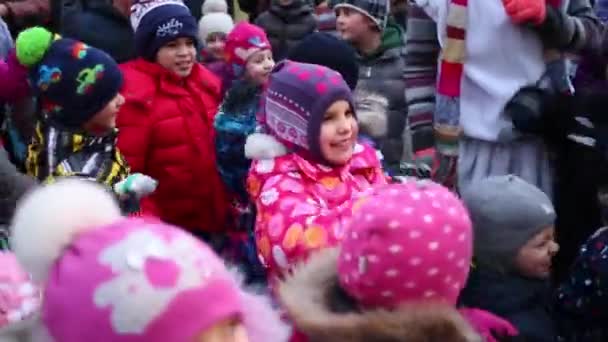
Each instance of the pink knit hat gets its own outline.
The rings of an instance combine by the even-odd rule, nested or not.
[[[221,261],[208,246],[182,230],[157,221],[123,218],[111,195],[93,183],[73,180],[65,180],[35,191],[22,202],[17,210],[12,229],[12,244],[20,261],[36,278],[45,282],[45,298],[42,310],[42,318],[50,334],[56,341],[67,342],[98,341],[127,342],[182,342],[191,341],[208,328],[225,319],[242,317],[243,312],[240,289]]]
[[[472,225],[465,207],[455,195],[441,185],[428,181],[407,181],[406,183],[381,186],[356,204],[349,232],[343,241],[338,266],[340,285],[364,306],[394,308],[404,301],[417,300],[442,300],[454,305],[467,278],[472,255]]]
[[[40,292],[37,288],[31,281],[29,275],[20,267],[14,254],[7,252],[0,252],[0,330],[31,317],[38,311],[40,304]]]
[[[225,50],[227,57],[228,64],[229,64],[235,77],[240,77],[244,71],[244,67],[251,56],[260,50],[271,49],[271,46],[264,30],[257,26],[246,22],[242,22],[237,24],[227,37],[226,41]]]

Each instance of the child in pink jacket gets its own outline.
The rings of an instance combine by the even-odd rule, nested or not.
[[[357,143],[358,127],[350,90],[338,73],[322,66],[285,61],[276,67],[270,79],[262,115],[258,119],[268,134],[254,134],[249,136],[245,148],[246,155],[253,160],[248,182],[248,191],[256,203],[257,213],[255,229],[256,241],[259,257],[268,269],[271,278],[281,275],[296,263],[305,260],[311,251],[335,245],[343,239],[345,225],[350,217],[354,198],[373,184],[386,183],[376,152],[370,147]]]

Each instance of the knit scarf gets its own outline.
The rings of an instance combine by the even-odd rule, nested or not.
[[[436,142],[437,156],[433,166],[433,179],[449,187],[454,187],[456,180],[456,166],[458,151],[459,139],[462,133],[462,129],[460,125],[460,105],[461,87],[465,58],[465,44],[467,21],[467,10],[468,0],[451,0],[448,7],[448,14],[446,22],[446,33],[445,45],[441,52],[436,99],[436,104],[434,122],[434,130]]]
[[[433,179],[449,187],[454,187],[456,180],[456,164],[458,156],[459,140],[463,132],[460,122],[460,106],[461,86],[466,55],[465,44],[467,25],[468,21],[467,12],[468,0],[450,0],[447,13],[445,37],[445,45],[441,52],[437,89],[434,122],[434,132],[436,143],[437,155],[433,167]],[[561,7],[563,0],[546,0],[548,5],[554,7]],[[476,1],[488,1],[486,0],[472,0]]]

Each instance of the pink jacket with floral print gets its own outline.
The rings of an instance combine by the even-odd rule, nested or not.
[[[292,153],[269,159],[254,160],[248,178],[248,190],[257,207],[255,234],[258,253],[262,261],[269,270],[269,277],[279,276],[296,264],[306,259],[310,252],[324,247],[333,246],[342,240],[345,225],[350,216],[357,197],[373,184],[383,184],[387,182],[375,150],[366,145],[357,144],[351,161],[343,166],[333,168],[310,162],[296,154]]]

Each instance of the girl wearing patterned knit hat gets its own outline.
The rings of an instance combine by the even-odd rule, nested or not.
[[[232,70],[234,78],[215,119],[214,126],[216,131],[215,142],[218,169],[225,186],[230,190],[234,223],[234,232],[230,233],[234,260],[243,267],[250,281],[265,282],[265,273],[258,260],[253,234],[255,209],[249,198],[246,188],[246,179],[251,163],[244,155],[244,147],[247,136],[254,133],[257,124],[256,115],[259,110],[261,97],[269,76],[275,64],[272,55],[271,46],[263,30],[255,25],[243,22],[238,24],[228,36],[226,43],[227,64]]]
[[[132,7],[131,22],[135,31],[136,50],[138,58],[121,66],[125,79],[123,90],[125,101],[116,120],[119,130],[118,143],[132,170],[148,174],[159,181],[158,190],[142,201],[142,214],[156,216],[166,222],[177,225],[197,234],[221,232],[225,230],[228,205],[225,195],[225,190],[217,171],[215,152],[213,145],[214,128],[213,123],[221,97],[220,81],[208,70],[196,61],[198,24],[185,5],[179,1],[165,0],[151,1],[135,2]]]
[[[40,27],[36,27],[22,32],[17,38],[16,47],[16,55],[20,63],[29,68],[29,77],[34,90],[40,99],[42,110],[41,118],[37,122],[33,139],[28,149],[26,168],[28,174],[42,182],[50,182],[59,177],[80,177],[100,183],[115,191],[121,197],[124,211],[135,211],[138,206],[138,198],[153,191],[155,187],[155,181],[141,174],[131,174],[128,166],[122,155],[116,146],[116,135],[115,122],[118,111],[124,102],[124,98],[119,92],[123,80],[121,72],[112,58],[102,51],[74,40],[61,38]]]
[[[37,282],[44,284],[41,318],[44,327],[52,341],[71,342],[168,342],[250,342],[285,341],[289,332],[264,297],[245,292],[210,247],[179,228],[151,219],[123,218],[112,197],[95,184],[78,180],[63,180],[33,192],[20,203],[13,221],[11,242],[18,260]]]
[[[249,135],[245,147],[245,154],[253,160],[248,180],[248,191],[256,203],[257,213],[255,232],[257,249],[260,259],[268,269],[271,280],[286,273],[298,262],[305,260],[312,251],[338,244],[344,237],[353,199],[356,195],[370,188],[371,184],[382,184],[386,183],[376,152],[369,146],[357,143],[358,127],[350,90],[339,73],[322,66],[285,61],[276,66],[271,76],[264,100],[265,104],[258,119],[264,132]]]
[[[513,175],[493,176],[473,183],[462,191],[464,201],[470,213],[473,224],[475,240],[474,250],[475,264],[461,298],[463,304],[481,308],[506,318],[519,330],[522,339],[526,341],[550,342],[556,339],[556,327],[551,306],[551,290],[549,281],[552,265],[552,259],[560,247],[554,242],[554,224],[556,216],[551,200],[540,189]]]
[[[358,200],[352,208],[353,214],[340,247],[319,252],[298,268],[279,287],[280,299],[297,328],[312,341],[443,341],[448,342],[483,341],[467,320],[483,335],[485,341],[495,341],[491,334],[514,334],[512,327],[501,319],[481,310],[463,309],[459,312],[455,308],[459,294],[466,281],[472,254],[472,227],[468,214],[460,200],[446,188],[432,182],[414,180],[399,184],[377,186]]]

